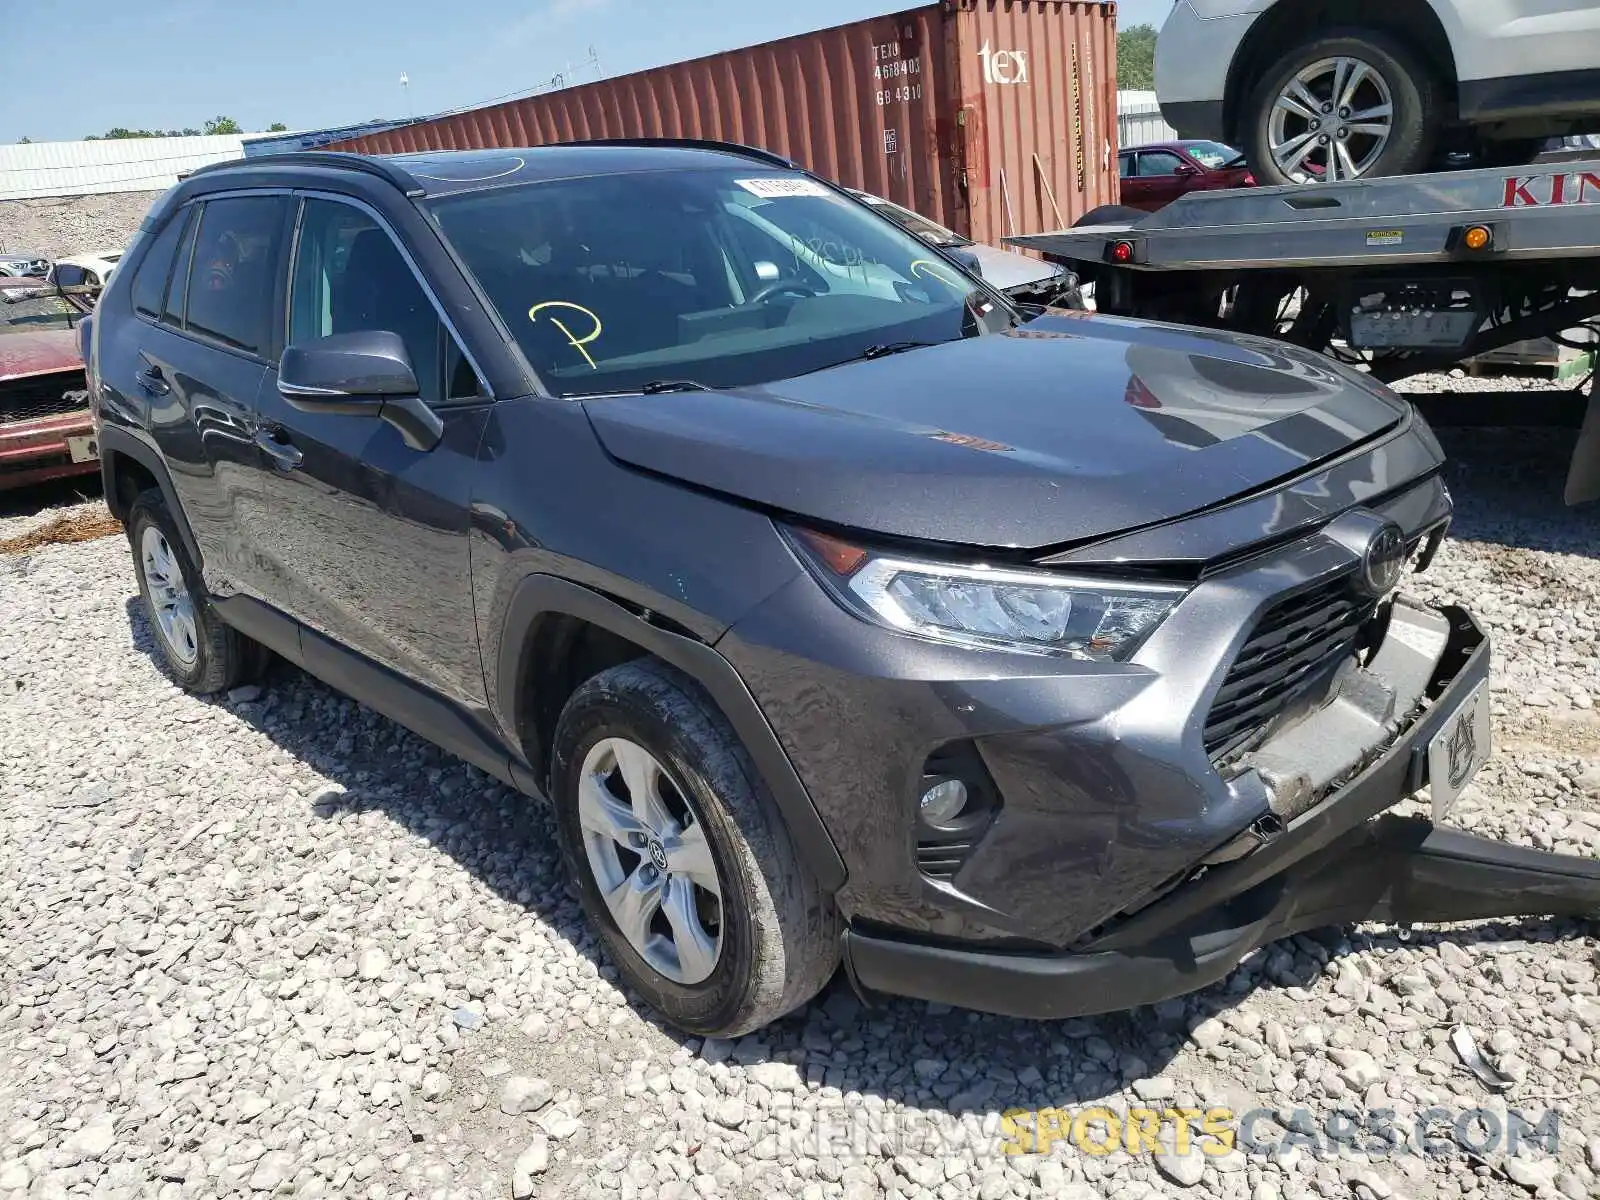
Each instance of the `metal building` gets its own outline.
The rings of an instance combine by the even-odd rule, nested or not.
[[[182,174],[212,163],[243,157],[245,135],[116,139],[0,145],[0,200],[166,190]]]

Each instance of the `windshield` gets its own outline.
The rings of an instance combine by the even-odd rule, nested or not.
[[[82,316],[56,293],[52,286],[46,294],[42,287],[37,289],[0,288],[0,334],[46,330],[67,330],[75,327],[75,318]]]
[[[1216,169],[1233,164],[1242,158],[1240,152],[1222,143],[1210,141],[1198,141],[1185,144],[1185,149],[1191,157],[1208,169]]]
[[[750,168],[668,171],[560,180],[442,198],[432,205],[441,229],[493,303],[532,367],[553,393],[567,396],[629,391],[660,381],[685,381],[715,388],[764,383],[825,368],[891,344],[940,342],[1009,329],[1015,314],[922,242],[810,178]]]

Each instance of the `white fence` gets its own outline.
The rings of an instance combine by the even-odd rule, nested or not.
[[[1118,106],[1119,147],[1127,147],[1176,139],[1178,135],[1162,118],[1155,91],[1118,91]]]

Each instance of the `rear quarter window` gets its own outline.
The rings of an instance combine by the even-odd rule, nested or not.
[[[155,239],[136,272],[132,288],[132,302],[137,312],[153,318],[159,317],[179,245],[192,210],[184,209],[173,216]]]

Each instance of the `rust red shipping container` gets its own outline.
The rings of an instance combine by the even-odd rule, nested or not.
[[[1117,201],[1115,5],[1075,0],[950,0],[894,14],[572,88],[441,117],[332,145],[328,149],[381,153],[536,145],[595,138],[654,137],[719,139],[771,149],[832,180],[889,198],[980,241],[1063,227],[1093,207]]]

